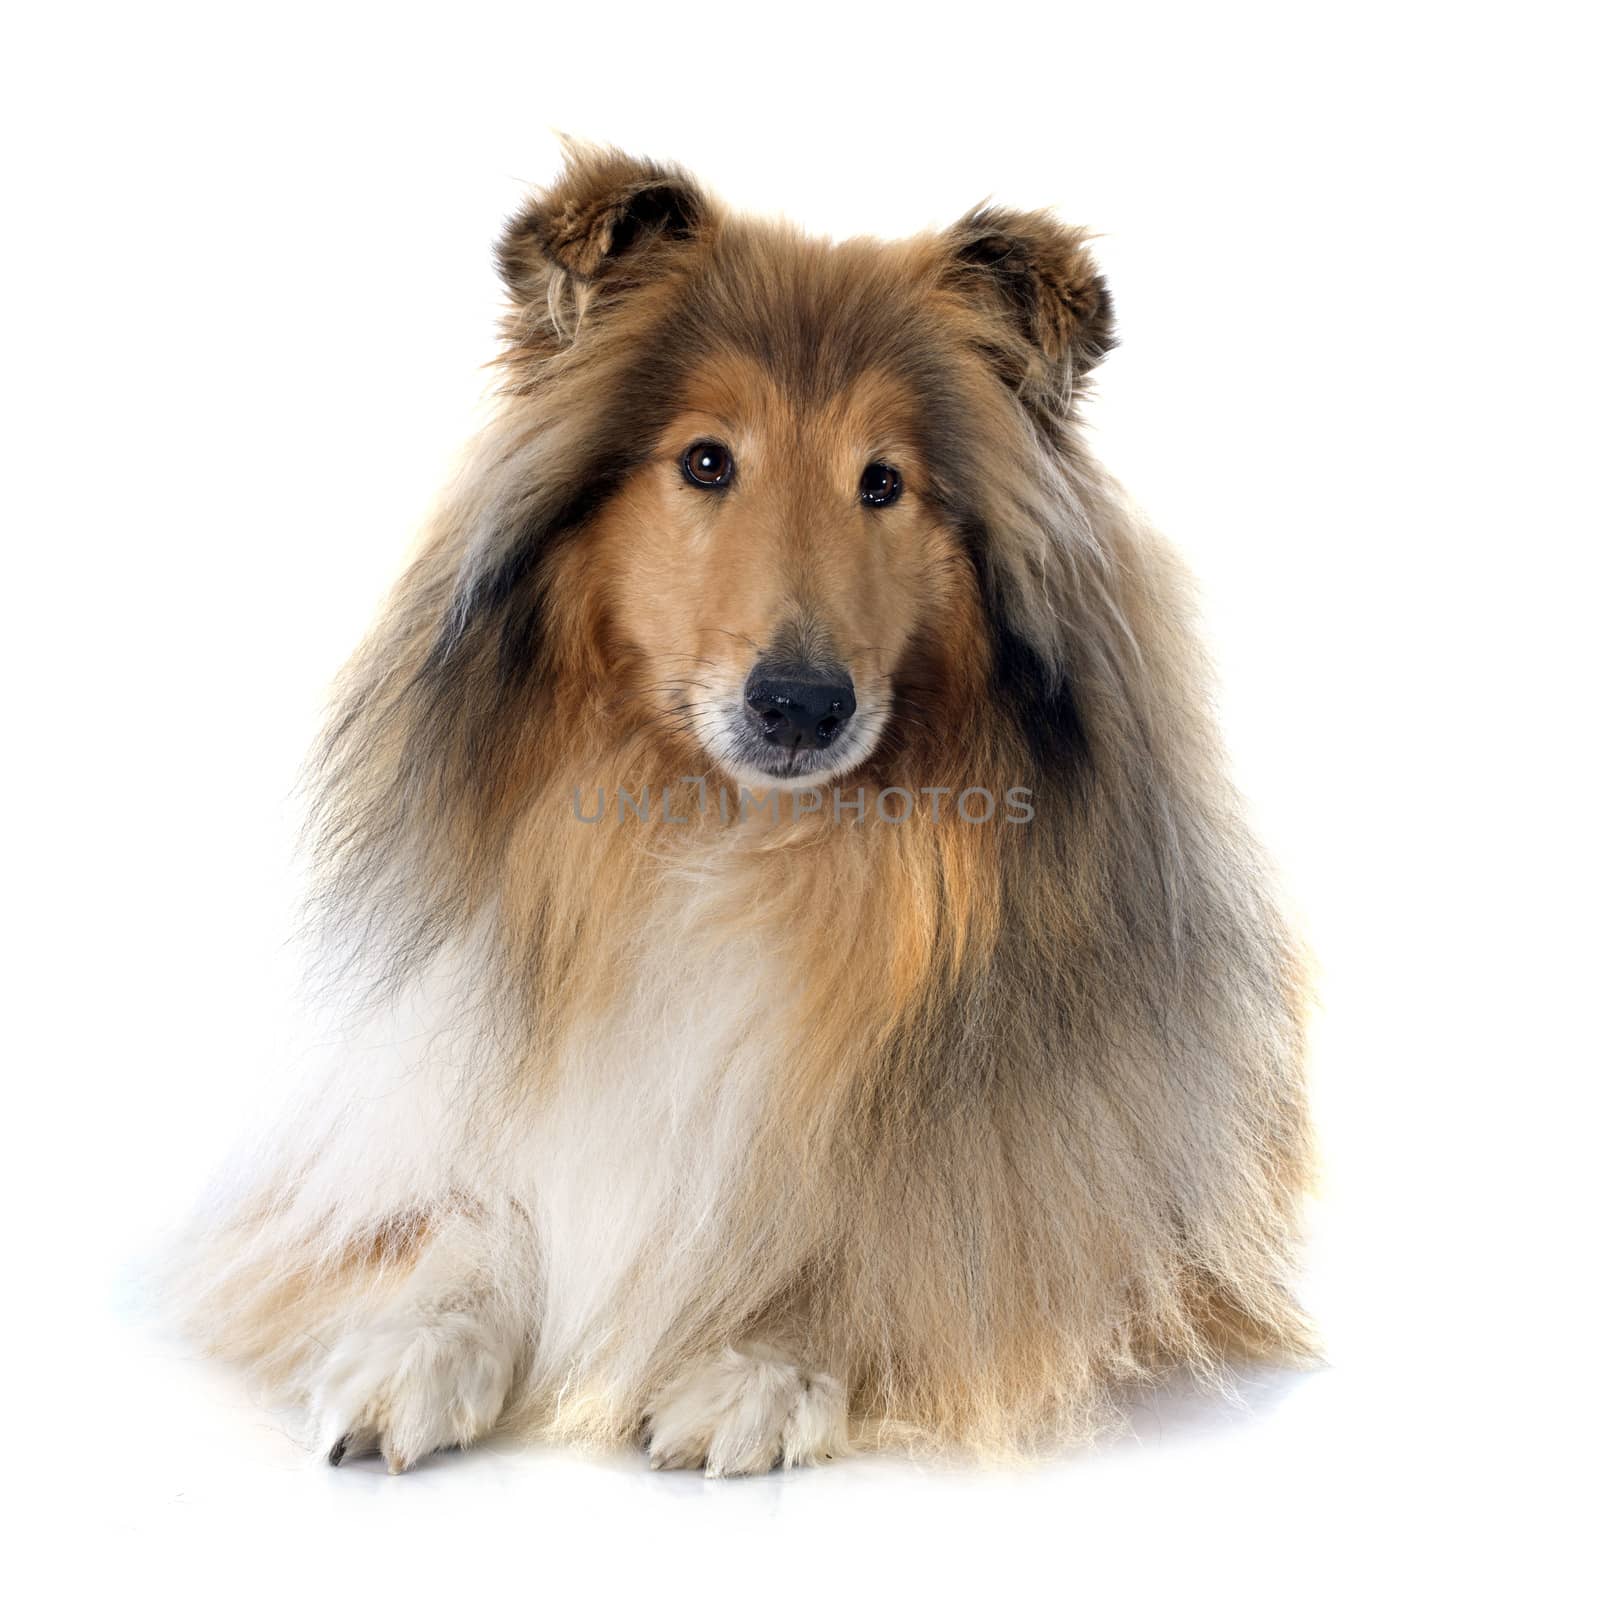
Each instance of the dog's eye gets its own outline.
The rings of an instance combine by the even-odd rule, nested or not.
[[[723,445],[707,441],[702,441],[690,446],[681,459],[681,469],[686,480],[697,488],[708,489],[723,489],[731,482],[734,471],[734,462],[731,452]]]
[[[894,467],[882,462],[873,462],[864,470],[860,483],[860,498],[868,507],[879,508],[892,504],[900,497],[903,486],[901,475]]]

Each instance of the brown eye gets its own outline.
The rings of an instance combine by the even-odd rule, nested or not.
[[[892,504],[900,497],[903,486],[901,475],[896,469],[883,462],[874,462],[867,467],[862,475],[859,492],[862,502],[870,507],[881,508]]]
[[[734,471],[734,462],[731,452],[723,445],[707,441],[702,441],[690,446],[681,459],[681,469],[686,480],[699,489],[723,489],[731,482]]]

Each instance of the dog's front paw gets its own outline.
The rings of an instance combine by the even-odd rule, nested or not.
[[[346,1336],[335,1347],[326,1364],[315,1397],[318,1432],[330,1463],[337,1466],[347,1457],[381,1452],[392,1473],[399,1473],[438,1449],[469,1444],[489,1431],[500,1417],[513,1380],[513,1358],[465,1316],[393,1318]]]
[[[650,1464],[657,1468],[704,1468],[708,1477],[761,1473],[776,1467],[812,1464],[844,1451],[846,1436],[846,1401],[843,1387],[836,1378],[800,1367],[781,1352],[760,1344],[727,1348],[719,1358],[685,1372],[657,1397],[647,1412]]]

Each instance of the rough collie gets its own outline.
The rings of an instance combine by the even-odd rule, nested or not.
[[[682,170],[576,146],[558,180],[509,224],[497,255],[509,298],[498,405],[371,634],[347,668],[313,766],[312,846],[323,980],[344,1007],[338,1036],[273,1132],[237,1164],[187,1256],[185,1303],[207,1340],[307,1406],[329,1459],[380,1451],[394,1470],[503,1426],[595,1442],[641,1441],[654,1464],[730,1475],[819,1460],[863,1439],[1013,1451],[1086,1436],[1115,1415],[1119,1391],[1180,1367],[1215,1376],[1231,1356],[1295,1358],[1309,1345],[1289,1284],[1309,1147],[1302,1088],[1303,965],[1222,768],[1183,573],[1085,451],[1078,415],[1090,374],[1113,344],[1111,300],[1079,232],[1040,214],[986,208],[913,240],[828,242],[729,213]]]

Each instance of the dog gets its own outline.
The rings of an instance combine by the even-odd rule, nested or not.
[[[647,1450],[651,1464],[729,1476],[815,1462],[860,1446],[1003,1452],[1050,1450],[1114,1424],[1129,1385],[1314,1352],[1293,1288],[1299,1209],[1313,1170],[1303,1071],[1308,966],[1223,769],[1184,571],[1087,452],[1080,419],[1092,372],[1114,346],[1112,302],[1082,233],[1042,213],[985,207],[920,238],[831,242],[731,213],[682,169],[575,144],[559,177],[508,224],[497,251],[508,300],[496,406],[368,639],[345,670],[312,767],[309,844],[322,990],[341,1008],[338,1034],[285,1114],[209,1201],[183,1259],[182,1307],[205,1341],[305,1407],[328,1460],[380,1452],[393,1472],[498,1429]]]

